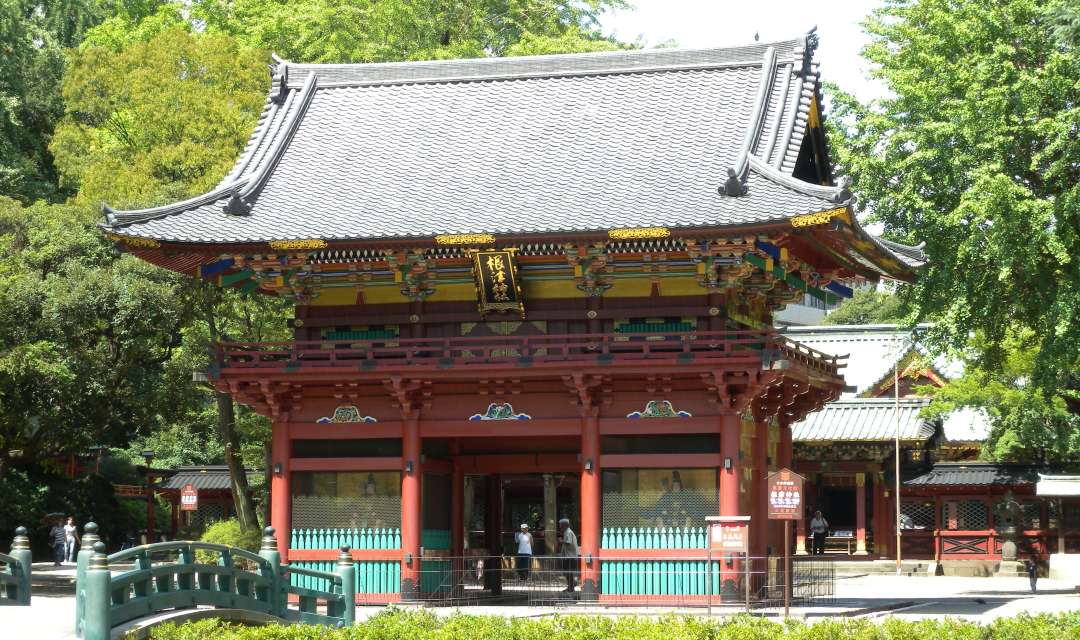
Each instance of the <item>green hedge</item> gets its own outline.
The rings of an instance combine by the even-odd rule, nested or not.
[[[910,622],[892,619],[878,621],[841,619],[828,619],[808,625],[794,621],[783,623],[742,616],[715,619],[670,616],[657,618],[564,616],[540,618],[510,618],[498,616],[472,616],[457,614],[442,619],[429,612],[406,612],[389,609],[352,628],[336,630],[312,626],[287,626],[245,627],[209,620],[181,625],[168,624],[157,628],[150,634],[153,640],[330,640],[739,640],[1080,640],[1080,612],[1051,616],[1023,616],[998,620],[986,626],[951,619]]]

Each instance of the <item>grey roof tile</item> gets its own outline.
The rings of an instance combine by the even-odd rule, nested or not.
[[[877,398],[850,398],[836,401],[828,404],[820,411],[811,414],[801,422],[792,425],[792,440],[799,442],[828,441],[886,441],[894,439],[898,431],[902,440],[925,440],[933,436],[937,430],[933,424],[919,417],[919,412],[931,403],[928,398],[914,398],[900,399],[898,418],[893,399]]]
[[[1026,465],[971,462],[964,463],[937,463],[928,472],[903,482],[904,486],[949,486],[1026,485],[1035,484],[1038,480],[1039,470],[1048,471],[1045,467]]]

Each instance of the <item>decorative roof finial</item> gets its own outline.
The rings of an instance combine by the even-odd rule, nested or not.
[[[275,64],[271,66],[271,70],[273,77],[272,82],[277,84],[277,91],[270,97],[271,101],[277,104],[283,104],[288,93],[288,62],[283,60],[277,59],[275,55]]]
[[[721,195],[725,195],[735,197],[745,195],[748,190],[746,185],[742,179],[738,176],[734,168],[728,168],[728,177],[724,184],[718,187],[717,191]]]
[[[834,202],[843,203],[852,199],[853,194],[850,188],[852,183],[851,177],[845,175],[840,177],[837,181],[837,186],[839,190],[833,197]]]
[[[238,193],[233,193],[224,207],[223,210],[227,215],[241,216],[245,216],[249,214],[251,209],[251,205],[243,200]]]

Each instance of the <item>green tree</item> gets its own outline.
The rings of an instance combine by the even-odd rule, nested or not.
[[[822,324],[833,325],[893,324],[902,322],[906,316],[904,312],[899,298],[890,292],[877,290],[873,288],[862,288],[856,290],[852,298],[844,300],[836,309],[828,313]]]
[[[272,51],[287,59],[305,62],[374,62],[539,54],[610,49],[623,46],[599,32],[598,17],[603,10],[626,6],[621,0],[429,0],[425,2],[366,0],[194,0],[192,14],[205,21],[208,32],[226,32],[251,47]]]
[[[0,476],[12,461],[33,465],[52,456],[79,453],[94,444],[122,444],[139,428],[168,423],[176,418],[175,408],[153,402],[160,389],[162,368],[179,344],[179,329],[190,320],[180,295],[183,278],[117,252],[95,227],[96,212],[65,205],[36,204],[26,208],[9,199],[0,198]]]
[[[861,201],[893,238],[910,243],[925,241],[930,260],[916,284],[903,292],[913,321],[936,320],[929,339],[940,348],[970,349],[969,335],[977,333],[975,369],[990,372],[1008,366],[1011,335],[1021,335],[1034,360],[1024,390],[1032,400],[1037,392],[1050,413],[1054,398],[1069,392],[1080,353],[1080,146],[1075,142],[1080,123],[1080,53],[1050,13],[1065,3],[1036,0],[890,0],[864,23],[873,41],[863,52],[892,95],[866,106],[843,94],[836,96],[833,121],[836,158],[853,179]]]
[[[958,407],[977,407],[991,419],[991,431],[981,453],[987,459],[1032,462],[1074,462],[1080,459],[1080,413],[1075,405],[1075,399],[1068,390],[1046,393],[1032,386],[1031,382],[1038,355],[1037,341],[1031,331],[1009,332],[1005,344],[1005,356],[993,369],[981,365],[980,355],[984,347],[977,336],[969,347],[958,353],[965,366],[964,374],[941,388],[923,389],[936,397],[930,408],[934,416],[944,416]]]

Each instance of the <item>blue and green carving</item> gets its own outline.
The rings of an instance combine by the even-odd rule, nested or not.
[[[331,415],[318,418],[316,422],[320,424],[341,423],[376,423],[377,419],[371,416],[362,416],[355,405],[338,406]]]
[[[472,415],[468,420],[473,421],[513,420],[531,420],[530,414],[517,413],[510,403],[490,403],[485,412]]]
[[[671,402],[667,400],[650,400],[642,411],[636,411],[628,413],[626,417],[631,419],[648,418],[688,418],[693,416],[690,412],[674,409]]]

